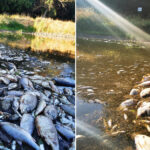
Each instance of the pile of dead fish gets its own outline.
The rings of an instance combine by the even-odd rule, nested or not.
[[[69,149],[72,150],[74,149],[75,127],[75,107],[74,109],[75,101],[75,85],[74,80],[63,78],[55,78],[51,79],[46,77],[35,75],[20,74],[14,63],[4,62],[3,66],[7,69],[0,68],[0,149],[7,150],[26,150],[30,149],[41,150],[50,150],[48,149],[57,150],[65,150]]]
[[[130,92],[129,96],[130,98],[121,103],[119,107],[119,110],[124,111],[126,115],[125,119],[126,119],[131,116],[127,116],[126,112],[131,110],[131,109],[135,108],[135,120],[133,120],[133,123],[137,124],[142,127],[144,127],[148,130],[147,131],[146,135],[140,134],[134,134],[134,137],[137,150],[149,150],[150,148],[150,133],[149,135],[150,129],[150,93],[150,76],[149,74],[145,76],[144,76],[141,82],[133,88]]]

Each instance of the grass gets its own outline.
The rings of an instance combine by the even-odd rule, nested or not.
[[[51,33],[72,35],[74,36],[75,34],[75,23],[70,21],[66,21],[54,20],[50,18],[40,18],[42,17],[35,18],[35,19],[28,16],[16,15],[10,15],[2,14],[4,15],[0,15],[0,30],[18,31],[20,30],[24,32],[41,32]]]
[[[77,33],[80,34],[88,34],[95,35],[106,36],[110,36],[126,38],[131,38],[129,37],[131,36],[124,32],[113,23],[104,16],[101,14],[96,13],[94,10],[86,8],[81,8],[77,10]],[[150,33],[150,19],[144,19],[140,17],[132,16],[128,16],[130,17],[124,17],[126,18],[135,25],[143,30],[148,33]]]

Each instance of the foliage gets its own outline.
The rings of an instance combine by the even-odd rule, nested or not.
[[[0,13],[18,14],[22,14],[29,15],[33,17],[39,16],[48,17],[57,18],[65,20],[74,20],[75,8],[75,1],[73,0],[36,0],[0,0]]]

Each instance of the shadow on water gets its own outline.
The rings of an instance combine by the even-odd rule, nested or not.
[[[77,106],[77,118],[82,122],[95,128],[99,129],[99,132],[94,133],[97,134],[102,138],[98,139],[94,137],[87,131],[77,126],[77,134],[85,136],[87,138],[79,138],[77,141],[77,149],[90,150],[90,149],[99,150],[134,150],[135,148],[134,140],[130,137],[134,133],[147,133],[146,128],[139,126],[133,123],[133,120],[136,119],[134,115],[136,111],[134,108],[128,115],[129,116],[127,120],[124,119],[124,113],[117,111],[117,109],[121,102],[127,99],[129,93],[133,86],[139,83],[143,75],[150,73],[149,70],[150,62],[149,58],[150,54],[149,48],[147,48],[136,42],[122,41],[101,40],[95,41],[87,40],[83,40],[79,39],[78,41],[77,54],[77,93],[78,97]],[[112,147],[108,147],[108,143],[112,143]],[[109,129],[109,125],[115,128],[114,129],[110,128]]]

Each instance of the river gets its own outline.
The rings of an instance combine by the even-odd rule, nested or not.
[[[149,68],[150,64],[150,52],[148,47],[147,49],[144,45],[131,41],[124,41],[89,39],[87,38],[86,40],[80,39],[77,40],[78,45],[77,50],[77,136],[77,150],[116,150],[135,150],[135,146],[134,141],[132,138],[132,133],[143,133],[147,132],[144,127],[140,127],[133,123],[135,111],[131,112],[127,120],[124,119],[124,113],[117,109],[121,102],[125,101],[129,95],[130,91],[133,87],[141,81],[142,77],[150,72]],[[114,131],[109,129],[109,125],[114,127]],[[117,125],[117,129],[115,129],[115,125]]]

